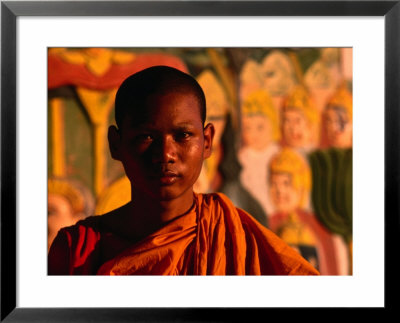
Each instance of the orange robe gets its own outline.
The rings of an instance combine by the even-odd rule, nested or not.
[[[295,251],[274,234],[256,221],[244,211],[235,207],[227,197],[219,192],[212,194],[195,194],[195,207],[188,213],[175,219],[159,230],[137,243],[127,246],[97,228],[84,227],[82,221],[74,226],[62,229],[54,242],[49,254],[49,274],[63,273],[68,274],[129,275],[319,275],[317,271]],[[107,238],[109,243],[115,243],[115,255],[102,251],[101,245],[107,245]],[[65,269],[61,271],[57,259],[70,259],[64,265]],[[62,251],[58,243],[63,244],[66,250]]]

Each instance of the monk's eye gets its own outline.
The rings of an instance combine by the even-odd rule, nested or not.
[[[150,134],[142,133],[144,134],[139,134],[135,136],[134,141],[137,143],[148,143],[152,141],[153,141],[154,137]]]
[[[182,141],[190,138],[193,135],[189,132],[183,131],[179,131],[181,132],[177,132],[174,137],[175,137],[176,142],[177,141]]]

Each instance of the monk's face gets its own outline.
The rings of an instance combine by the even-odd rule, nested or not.
[[[133,199],[136,191],[158,200],[164,201],[171,200],[186,196],[192,197],[193,185],[199,176],[204,158],[210,157],[213,132],[213,128],[211,124],[204,128],[201,118],[199,104],[195,95],[186,93],[169,93],[165,94],[156,94],[149,97],[143,107],[134,107],[131,114],[126,118],[118,132],[110,126],[109,138],[111,151],[114,158],[121,161],[126,173],[132,184]]]

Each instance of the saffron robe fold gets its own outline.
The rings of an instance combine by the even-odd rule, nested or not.
[[[49,274],[87,274],[110,275],[319,275],[318,271],[295,251],[269,230],[260,224],[246,212],[234,206],[226,196],[220,193],[195,194],[195,206],[190,212],[173,220],[162,228],[140,241],[128,246],[126,241],[120,240],[109,232],[102,232],[95,224],[97,216],[79,222],[74,226],[61,229],[49,252]]]

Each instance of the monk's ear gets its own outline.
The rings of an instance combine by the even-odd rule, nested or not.
[[[113,125],[109,127],[108,132],[108,139],[110,152],[113,159],[117,160],[121,160],[121,139],[120,134],[117,128]]]
[[[211,156],[212,150],[212,144],[215,132],[215,129],[213,124],[211,123],[209,123],[205,126],[204,131],[204,159],[205,159]]]

